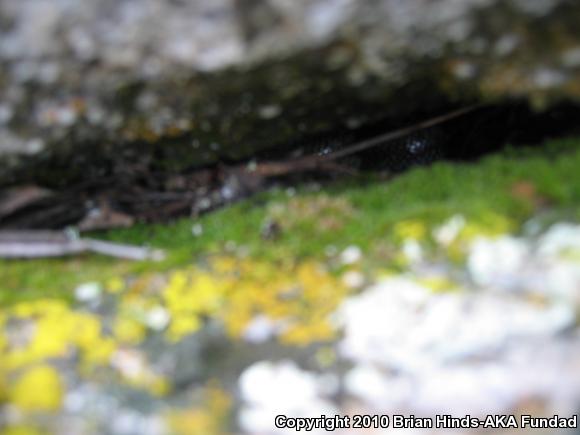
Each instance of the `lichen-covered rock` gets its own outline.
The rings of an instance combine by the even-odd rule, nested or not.
[[[580,97],[580,34],[575,28],[580,19],[580,4],[565,0],[436,0],[235,0],[158,2],[153,0],[5,0],[0,6],[0,159],[4,168],[22,154],[42,159],[59,151],[70,152],[82,160],[128,148],[126,160],[143,153],[147,143],[156,143],[164,160],[179,167],[210,162],[217,157],[236,158],[279,145],[291,143],[323,131],[350,128],[395,115],[401,119],[467,100],[524,97],[539,105],[563,98]]]

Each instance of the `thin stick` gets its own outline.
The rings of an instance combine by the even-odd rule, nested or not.
[[[414,132],[440,124],[461,116],[480,108],[484,105],[482,104],[476,104],[447,113],[443,115],[432,118],[425,121],[368,139],[343,149],[323,156],[319,156],[319,160],[335,160],[341,158],[360,152],[378,145],[387,142],[406,136]]]
[[[368,149],[394,140],[408,135],[414,132],[440,124],[473,111],[484,106],[484,104],[477,104],[463,108],[393,131],[356,143],[345,148],[325,155],[314,154],[310,154],[292,159],[288,161],[267,161],[259,163],[252,170],[244,166],[240,168],[242,173],[247,174],[252,173],[264,177],[269,177],[285,175],[296,172],[312,171],[326,169],[335,170],[340,168],[344,171],[343,166],[337,166],[333,161]]]
[[[151,260],[158,261],[164,259],[163,251],[136,246],[91,239],[72,237],[61,231],[27,230],[15,230],[13,231],[0,231],[0,258],[9,259],[60,257],[79,254],[85,252],[92,252],[114,257],[130,260]]]

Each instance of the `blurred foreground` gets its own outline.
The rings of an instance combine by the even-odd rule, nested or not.
[[[543,230],[530,221],[523,236],[514,237],[507,234],[484,235],[486,231],[458,214],[434,229],[414,220],[400,222],[395,230],[401,240],[397,271],[366,274],[362,268],[364,253],[356,245],[330,254],[326,264],[297,260],[278,265],[219,256],[202,265],[184,268],[167,274],[146,274],[133,278],[78,285],[72,307],[57,299],[39,299],[1,308],[0,398],[5,402],[0,419],[6,434],[148,434],[295,433],[274,428],[274,417],[281,414],[293,417],[369,414],[430,416],[449,414],[457,417],[514,414],[572,417],[580,407],[580,331],[577,327],[580,302],[580,225],[556,223]],[[352,429],[337,433],[361,433]]]

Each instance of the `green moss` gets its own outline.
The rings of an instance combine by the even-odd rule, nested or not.
[[[0,262],[0,304],[43,295],[57,295],[68,298],[77,283],[95,280],[103,281],[114,276],[165,270],[189,263],[200,257],[230,250],[266,260],[279,260],[291,258],[324,257],[328,245],[341,249],[354,243],[368,252],[380,252],[376,248],[395,241],[394,226],[399,222],[410,219],[420,221],[430,228],[459,213],[484,228],[497,226],[498,221],[515,230],[531,216],[546,215],[552,220],[559,218],[579,219],[580,213],[580,139],[554,142],[541,149],[511,149],[471,164],[442,162],[429,167],[414,169],[390,181],[379,180],[375,177],[351,180],[335,184],[318,191],[303,187],[292,197],[280,190],[265,193],[194,220],[184,219],[165,225],[139,225],[94,236],[127,243],[145,244],[164,249],[169,253],[165,261],[158,263],[121,261],[92,255],[63,260]],[[281,230],[271,238],[263,238],[263,226],[274,219]],[[203,230],[201,235],[193,236],[192,225],[200,224]],[[322,223],[320,216],[331,220]]]

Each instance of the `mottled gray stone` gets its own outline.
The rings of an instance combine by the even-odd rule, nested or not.
[[[580,97],[580,35],[576,28],[580,18],[580,3],[564,0],[214,0],[210,1],[102,0],[3,0],[0,4],[0,154],[3,166],[16,154],[35,155],[61,149],[76,150],[85,143],[115,144],[143,140],[154,142],[187,135],[188,146],[199,164],[223,153],[236,157],[334,127],[363,124],[379,115],[412,113],[447,103],[467,100],[524,97],[541,106],[562,98]],[[397,90],[409,88],[403,99]]]

